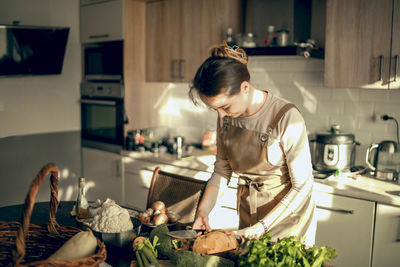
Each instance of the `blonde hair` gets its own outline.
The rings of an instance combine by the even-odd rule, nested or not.
[[[246,52],[241,48],[235,45],[236,46],[229,47],[225,40],[223,43],[215,46],[210,49],[210,52],[211,56],[216,57],[216,56],[221,57],[231,58],[237,60],[243,64],[247,65],[248,59]]]

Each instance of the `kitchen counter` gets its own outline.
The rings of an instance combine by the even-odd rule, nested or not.
[[[379,203],[397,206],[400,206],[400,184],[382,181],[366,175],[354,175],[350,173],[343,173],[338,176],[333,175],[325,179],[314,179],[314,190],[327,193],[366,200],[375,201]],[[214,168],[215,154],[198,149],[194,149],[190,157],[180,159],[176,159],[176,155],[165,153],[156,154],[148,152],[121,151],[121,155],[134,159],[157,163],[170,165],[183,168],[187,168],[192,170],[212,173]]]
[[[379,203],[391,205],[400,206],[400,185],[395,183],[383,181],[364,175],[356,175],[354,178],[352,174],[344,174],[337,176],[333,175],[325,179],[315,179],[314,190],[329,193],[371,201],[375,201]]]
[[[177,159],[175,154],[165,153],[158,153],[158,154],[146,151],[145,152],[141,152],[122,150],[120,155],[129,157],[133,159],[140,160],[162,164],[164,164],[190,169],[196,171],[208,172],[212,173],[214,168],[215,154],[211,152],[198,149],[193,149],[192,153],[188,156]]]

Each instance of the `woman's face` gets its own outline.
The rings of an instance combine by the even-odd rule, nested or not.
[[[230,96],[224,93],[221,93],[215,96],[211,97],[201,96],[202,101],[208,106],[213,109],[217,111],[220,118],[227,116],[235,118],[242,116],[245,112],[248,106],[249,101],[248,92],[248,88],[241,87],[240,92],[234,95]]]

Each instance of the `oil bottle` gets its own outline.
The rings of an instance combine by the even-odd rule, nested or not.
[[[86,186],[84,177],[80,177],[79,179],[79,183],[78,194],[76,203],[75,208],[76,206],[76,214],[77,218],[81,219],[85,219],[89,217],[89,205],[86,196],[86,190],[85,186]]]

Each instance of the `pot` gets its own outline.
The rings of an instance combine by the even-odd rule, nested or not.
[[[282,29],[277,31],[277,44],[278,46],[283,47],[288,46],[289,42],[289,37],[288,30],[284,29]]]
[[[400,156],[399,145],[394,141],[386,140],[377,144],[373,144],[367,149],[365,161],[369,169],[373,171],[375,177],[382,180],[396,181],[398,180],[400,164]]]
[[[324,133],[316,133],[316,140],[311,140],[314,144],[312,154],[313,154],[312,161],[314,169],[321,172],[328,172],[338,170],[342,170],[347,171],[351,170],[354,166],[355,158],[355,154],[356,146],[360,144],[355,141],[355,136],[350,133],[343,133],[340,129],[340,125],[332,125],[330,130]]]

